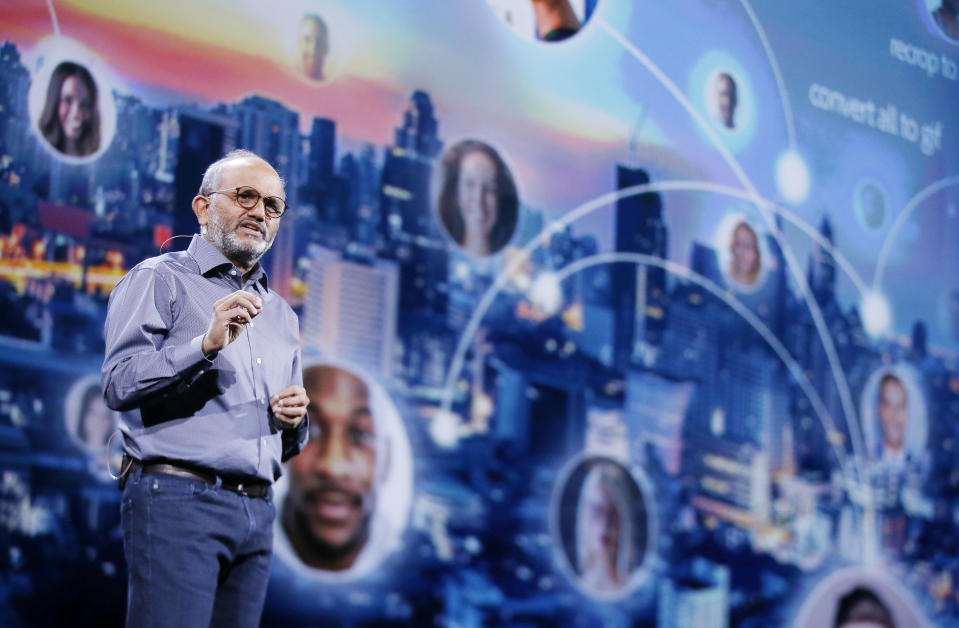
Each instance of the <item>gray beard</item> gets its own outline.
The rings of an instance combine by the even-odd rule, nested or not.
[[[252,268],[271,246],[272,242],[264,240],[257,243],[246,244],[240,241],[234,230],[228,230],[228,226],[222,222],[217,212],[210,212],[209,216],[208,231],[209,238],[222,253],[226,257],[235,264],[243,268]]]

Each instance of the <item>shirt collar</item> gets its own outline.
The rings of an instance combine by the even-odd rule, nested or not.
[[[215,269],[221,268],[226,269],[234,267],[233,263],[223,255],[219,249],[203,237],[195,234],[187,250],[196,263],[200,274],[205,275]],[[268,289],[268,280],[267,275],[258,261],[250,274],[250,280],[256,283],[261,283],[264,289]]]

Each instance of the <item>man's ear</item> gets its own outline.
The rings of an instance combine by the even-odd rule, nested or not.
[[[208,212],[211,201],[207,196],[198,195],[194,197],[192,204],[192,208],[197,218],[198,222],[201,226],[205,226],[208,222]]]

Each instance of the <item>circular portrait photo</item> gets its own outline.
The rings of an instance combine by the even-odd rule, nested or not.
[[[710,106],[713,117],[725,130],[732,131],[736,129],[736,117],[738,102],[738,89],[736,79],[728,71],[723,71],[714,75],[711,88],[713,99]]]
[[[554,543],[562,566],[576,587],[591,597],[606,599],[621,598],[635,589],[641,581],[648,552],[653,544],[653,518],[649,512],[648,493],[634,474],[622,464],[609,458],[592,456],[574,460],[560,475],[555,488],[551,513]]]
[[[879,182],[870,178],[864,178],[856,185],[853,202],[854,210],[857,220],[861,228],[868,233],[874,234],[882,231],[886,226],[890,214],[885,190]]]
[[[799,628],[920,628],[930,625],[923,620],[910,596],[899,583],[881,576],[879,571],[856,567],[839,570],[829,575],[814,588],[800,608],[794,627]]]
[[[714,244],[722,274],[728,286],[739,292],[752,292],[758,290],[764,283],[767,269],[772,262],[772,258],[766,242],[765,231],[760,229],[758,220],[752,220],[742,213],[734,213],[726,216],[720,224],[716,232]]]
[[[110,85],[98,69],[94,60],[78,46],[60,38],[40,44],[35,56],[37,69],[33,75],[28,97],[28,109],[35,133],[47,149],[57,158],[68,163],[84,163],[94,160],[109,146],[115,130],[116,112]]]
[[[470,139],[455,143],[444,154],[440,163],[439,186],[437,197],[437,216],[446,233],[465,253],[477,257],[485,257],[499,252],[507,245],[516,231],[519,215],[519,198],[517,187],[509,168],[496,150],[482,141]]]
[[[330,40],[330,30],[327,20],[318,13],[307,13],[300,18],[297,28],[295,40],[296,44],[292,59],[292,66],[301,77],[309,81],[320,82],[329,80],[332,67],[330,56],[331,49]]]
[[[735,154],[748,145],[756,131],[757,108],[754,89],[748,74],[735,58],[723,51],[713,50],[703,55],[693,67],[689,77],[688,94],[691,102],[704,114],[704,118],[725,146]],[[707,131],[699,130],[707,141],[715,141]]]
[[[926,454],[928,431],[926,404],[917,373],[911,366],[902,363],[892,366],[882,367],[870,375],[864,387],[860,404],[860,413],[867,454],[874,464],[893,470],[906,470],[909,466],[919,465],[924,459]]]
[[[924,0],[925,4],[925,9],[928,13],[928,15],[937,32],[947,40],[953,43],[959,43],[959,0]]]
[[[110,442],[111,436],[117,431],[119,420],[118,413],[108,408],[101,391],[99,375],[89,375],[81,378],[72,384],[67,393],[64,404],[64,424],[66,432],[71,441],[87,456],[91,473],[103,479],[109,479],[108,461],[116,470],[118,461],[111,456]]]
[[[524,39],[551,43],[564,41],[573,37],[583,29],[594,13],[599,0],[487,0],[491,9],[513,32]]]
[[[310,436],[305,448],[286,463],[285,471],[276,487],[277,514],[274,541],[277,556],[299,573],[325,580],[346,580],[360,577],[379,565],[396,547],[407,521],[412,499],[413,469],[409,441],[397,409],[380,385],[351,366],[327,362],[308,365],[303,372],[304,385],[309,399]]]

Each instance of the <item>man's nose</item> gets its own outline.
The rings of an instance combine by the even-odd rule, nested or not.
[[[254,206],[248,210],[248,216],[252,217],[261,222],[265,221],[266,216],[265,211],[265,198],[260,198]]]
[[[348,475],[350,466],[349,453],[345,444],[341,438],[331,438],[323,449],[320,456],[317,457],[316,464],[317,471],[322,474],[330,476],[339,476]]]

